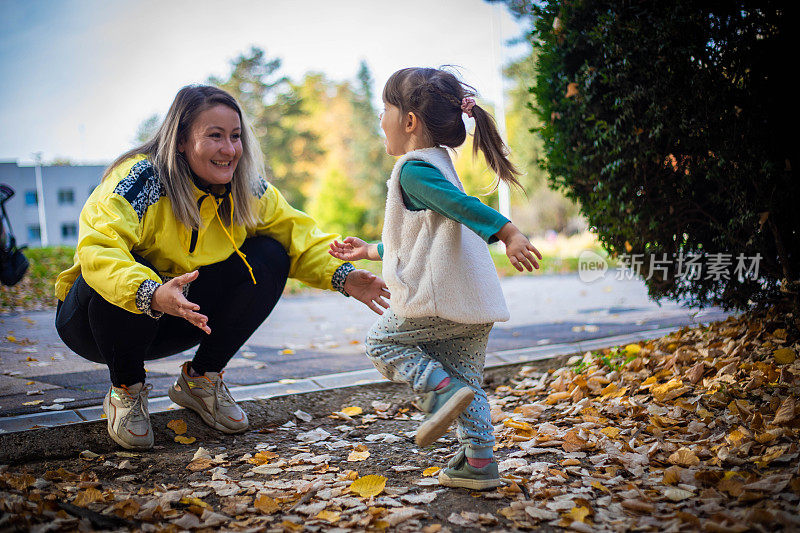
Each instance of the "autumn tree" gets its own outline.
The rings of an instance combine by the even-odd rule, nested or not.
[[[250,120],[264,155],[268,180],[273,181],[292,205],[300,209],[305,207],[306,198],[302,192],[304,185],[312,179],[307,170],[307,165],[297,165],[298,160],[310,165],[323,155],[317,138],[310,129],[302,127],[304,115],[301,101],[291,81],[280,72],[281,62],[279,58],[268,58],[262,49],[254,47],[248,52],[240,55],[232,61],[232,71],[226,79],[211,77],[208,82],[227,91],[239,101]]]

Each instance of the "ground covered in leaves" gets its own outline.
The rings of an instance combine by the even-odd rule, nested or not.
[[[685,329],[659,340],[574,356],[565,367],[544,372],[526,366],[509,382],[494,389],[490,395],[501,472],[508,484],[498,490],[480,493],[439,487],[435,475],[456,448],[452,433],[423,451],[413,447],[413,433],[421,417],[412,405],[376,401],[366,405],[338,405],[329,417],[315,418],[299,410],[288,424],[200,442],[181,418],[167,424],[177,442],[148,452],[98,455],[88,450],[73,459],[0,466],[0,531],[111,530],[173,531],[182,530],[284,531],[497,531],[570,529],[580,531],[768,531],[800,529],[799,411],[800,381],[798,318],[774,309],[700,328]]]

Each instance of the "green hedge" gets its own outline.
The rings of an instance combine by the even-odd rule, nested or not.
[[[800,249],[797,206],[800,201],[800,186],[792,170],[797,135],[793,118],[796,101],[790,82],[789,16],[783,3],[766,1],[694,2],[583,1],[507,2],[514,13],[532,18],[538,59],[534,109],[545,123],[539,132],[545,141],[546,163],[553,185],[581,204],[582,211],[608,251],[626,263],[639,253],[650,294],[701,305],[716,304],[729,308],[746,308],[753,301],[767,301],[787,291],[797,297]],[[679,273],[676,268],[680,256],[700,255],[699,280]],[[758,253],[759,276],[734,269],[741,254],[745,266],[752,266]],[[709,269],[712,262],[726,266],[728,280]],[[651,269],[650,259],[664,260],[662,269]]]

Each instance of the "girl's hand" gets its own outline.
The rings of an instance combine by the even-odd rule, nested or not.
[[[346,261],[352,261],[364,259],[369,259],[369,245],[364,241],[355,237],[346,237],[341,243],[335,239],[330,245],[329,253],[336,258]]]
[[[156,311],[183,318],[189,322],[202,330],[207,334],[211,334],[211,330],[207,325],[208,317],[197,312],[200,308],[198,305],[188,301],[184,296],[182,292],[182,287],[194,280],[200,275],[196,269],[195,271],[176,277],[157,288],[152,297],[151,302],[151,308]]]
[[[384,311],[379,307],[388,308],[390,304],[383,298],[389,298],[390,294],[384,281],[379,277],[367,270],[357,269],[350,272],[345,281],[344,288],[349,295],[359,300],[377,314],[382,315]]]
[[[511,263],[518,271],[522,272],[524,268],[531,272],[534,268],[538,270],[539,264],[534,257],[534,253],[541,261],[542,255],[533,245],[510,221],[495,235],[505,244],[506,249],[506,253]]]

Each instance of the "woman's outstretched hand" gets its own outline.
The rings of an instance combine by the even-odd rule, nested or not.
[[[389,303],[383,298],[389,298],[390,294],[385,283],[381,278],[366,270],[357,269],[350,272],[345,281],[344,288],[349,295],[359,300],[377,314],[382,315],[384,311],[380,308],[389,308]]]
[[[347,237],[341,242],[335,240],[330,245],[329,254],[337,258],[346,261],[354,261],[363,259],[376,260],[380,260],[377,250],[377,245],[369,244],[363,240],[356,237]]]
[[[511,263],[518,271],[522,272],[523,268],[531,272],[534,268],[538,270],[539,264],[533,254],[541,261],[542,255],[524,235],[511,222],[507,222],[495,236],[505,244],[506,249],[506,253]]]
[[[207,334],[211,334],[211,329],[207,326],[208,321],[208,317],[197,312],[200,308],[198,305],[188,301],[184,296],[182,291],[182,287],[198,278],[199,273],[196,269],[195,271],[174,278],[157,288],[152,297],[151,302],[151,309],[171,315],[184,318],[189,322],[199,328]]]

